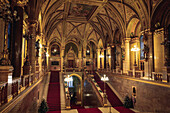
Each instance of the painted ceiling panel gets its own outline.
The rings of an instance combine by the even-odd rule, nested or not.
[[[85,24],[81,24],[83,25],[78,26],[78,29],[81,35],[82,37],[84,33],[84,28],[85,30],[84,26],[85,28]]]
[[[99,13],[104,14],[106,14],[106,12],[104,8],[102,8]]]
[[[46,0],[41,8],[41,12],[43,13],[43,20],[42,22],[43,26],[47,25],[48,27],[42,27],[48,29],[42,30],[46,32],[52,33],[52,36],[56,36],[59,37],[59,33],[54,31],[56,31],[55,27],[59,30],[60,34],[63,35],[63,29],[66,29],[66,35],[72,36],[76,36],[80,38],[90,35],[90,39],[95,37],[95,41],[96,40],[100,38],[104,38],[109,31],[107,30],[112,30],[109,32],[113,32],[116,29],[123,30],[121,31],[122,33],[126,24],[124,22],[124,17],[126,16],[126,21],[130,21],[129,20],[134,14],[138,17],[134,11],[137,9],[141,12],[140,13],[144,15],[140,6],[134,5],[137,3],[141,3],[137,0],[124,0],[122,1],[126,4],[121,4],[122,0],[108,0],[110,1],[104,0],[65,0]],[[158,0],[151,0],[153,1],[153,5],[155,5]],[[88,23],[92,24],[87,27],[85,31],[85,24],[90,24]],[[67,24],[64,26],[61,25],[64,25],[62,21],[66,21]],[[58,10],[60,10],[60,16],[56,18],[56,17],[59,13]],[[126,15],[124,13],[124,8],[122,7],[126,7],[125,8]],[[61,23],[55,26],[54,27],[54,25],[59,22]],[[90,34],[91,32],[93,30],[93,34]],[[144,2],[145,0],[141,1]]]
[[[69,16],[80,17],[88,17],[89,16],[92,11],[93,13],[93,9],[94,10],[96,6],[87,5],[85,4],[71,3],[69,11]]]
[[[160,1],[158,0],[152,0],[152,7],[156,7],[154,6]]]
[[[134,11],[133,10],[126,6],[125,5],[126,17],[126,21],[128,22],[131,16],[132,17],[134,15],[136,15]]]
[[[75,26],[76,26],[82,23],[76,22],[70,22]]]
[[[86,36],[90,36],[91,32],[92,34],[93,28],[92,26],[91,26],[87,28],[86,29]],[[88,29],[88,30],[87,31],[87,29]]]
[[[63,36],[63,30],[62,23],[59,23],[57,27],[59,32],[60,32],[61,36]]]
[[[118,10],[118,11],[121,15],[122,17],[124,15],[123,6],[121,3],[113,2],[110,3]]]
[[[92,19],[94,22],[98,22],[97,18],[96,17]]]
[[[64,4],[63,4],[56,10],[64,10]]]
[[[48,0],[46,0],[42,6],[41,11],[43,14],[48,3]]]
[[[67,26],[66,30],[67,36],[70,32],[74,27],[71,23],[67,22],[66,26]]]
[[[67,37],[71,35],[77,35],[78,33],[76,28],[70,32]]]
[[[93,40],[97,41],[97,37],[96,36],[95,31],[93,31],[88,38],[88,40]]]
[[[53,32],[50,37],[52,38],[55,37],[61,40],[60,34],[59,33],[57,29],[57,27]]]

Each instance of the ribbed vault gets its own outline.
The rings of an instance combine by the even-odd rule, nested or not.
[[[29,17],[33,19],[41,15],[41,31],[45,36],[47,41],[56,41],[59,43],[64,42],[66,43],[72,40],[80,44],[81,43],[87,42],[93,41],[91,42],[97,43],[101,38],[103,45],[107,45],[105,43],[113,44],[115,41],[115,32],[118,30],[121,38],[130,37],[131,31],[137,36],[139,35],[139,31],[151,26],[150,19],[149,15],[154,15],[154,13],[149,10],[148,4],[150,4],[152,9],[156,10],[157,6],[164,0],[152,0],[149,2],[146,0],[89,0],[85,0],[81,1],[79,0],[56,0],[58,1],[52,0],[33,0],[29,2],[29,6],[27,10]],[[32,12],[34,12],[34,17],[32,13]]]

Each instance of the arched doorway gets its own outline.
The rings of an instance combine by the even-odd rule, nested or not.
[[[70,77],[72,77],[73,81],[69,82],[69,90],[71,98],[70,103],[71,101],[71,106],[81,105],[82,101],[82,79],[79,75],[75,74],[71,74]]]

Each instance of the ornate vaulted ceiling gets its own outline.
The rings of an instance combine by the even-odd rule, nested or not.
[[[31,15],[33,14],[30,12],[36,12],[36,17],[41,14],[41,25],[42,31],[45,35],[46,39],[50,42],[54,40],[58,42],[58,43],[65,42],[65,44],[70,41],[74,41],[77,43],[82,43],[86,42],[87,43],[91,41],[96,45],[101,38],[104,46],[106,42],[113,43],[115,39],[115,34],[119,33],[120,38],[129,37],[131,32],[138,36],[140,30],[150,26],[149,19],[151,18],[147,15],[151,15],[154,12],[148,11],[148,3],[152,8],[154,10],[162,0],[153,0],[149,3],[148,0],[33,0],[29,3],[32,7],[28,10],[28,14]]]

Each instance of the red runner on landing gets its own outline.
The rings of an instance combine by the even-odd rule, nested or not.
[[[52,71],[51,73],[49,86],[47,98],[47,103],[49,108],[49,112],[47,113],[61,113],[60,97],[60,88],[59,75],[59,71]]]
[[[108,97],[109,102],[110,102],[113,107],[119,106],[123,106],[123,104],[116,95],[106,83],[106,93]],[[102,91],[104,91],[104,82],[102,81],[101,80],[99,76],[95,73],[94,74],[94,78],[98,84]]]
[[[135,112],[131,110],[121,106],[119,107],[114,107],[114,109],[115,109],[121,113],[135,113]]]
[[[88,108],[86,109],[77,109],[78,113],[103,113],[97,108]]]

